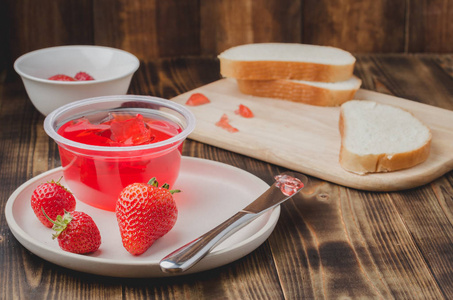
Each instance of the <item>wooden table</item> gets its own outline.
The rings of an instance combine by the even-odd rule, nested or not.
[[[425,186],[400,192],[380,193],[355,190],[313,178],[310,191],[296,197],[283,205],[280,218],[274,231],[266,242],[249,255],[228,265],[201,273],[172,278],[142,279],[111,278],[86,274],[63,268],[43,260],[26,250],[14,237],[8,227],[3,213],[7,199],[15,189],[30,178],[60,165],[56,144],[43,131],[43,117],[32,106],[20,81],[14,75],[0,86],[1,181],[0,254],[0,299],[250,299],[303,299],[408,298],[441,299],[453,298],[453,171]],[[453,55],[357,55],[356,75],[362,78],[364,88],[381,92],[453,110]],[[132,83],[130,93],[159,96],[169,98],[216,80],[220,78],[218,61],[213,57],[190,58],[156,60],[142,64]],[[222,162],[241,168],[271,183],[273,174],[286,170],[280,167],[194,141],[188,140],[184,145],[183,154]]]

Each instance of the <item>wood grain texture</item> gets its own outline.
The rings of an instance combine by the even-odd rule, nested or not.
[[[132,52],[144,61],[151,61],[157,58],[199,55],[215,56],[227,48],[245,43],[273,42],[303,43],[335,46],[357,53],[409,53],[418,52],[449,53],[453,52],[452,34],[453,0],[419,0],[403,1],[381,0],[296,0],[236,0],[202,1],[113,0],[109,1],[93,0],[76,1],[72,0],[60,1],[2,0],[0,6],[0,70],[11,70],[14,60],[20,55],[40,48],[72,44],[90,44],[116,47]]]
[[[27,0],[20,0],[16,1],[2,1],[2,9],[5,9],[6,18],[1,25],[6,27],[5,33],[8,39],[8,43],[0,47],[8,47],[10,55],[10,59],[15,60],[18,56],[30,51],[38,49],[57,45],[80,44],[91,44],[95,43],[93,33],[93,12],[90,0],[57,2],[50,0],[39,1]]]
[[[97,44],[124,49],[133,53],[140,59],[144,60],[157,57],[164,57],[186,55],[196,55],[200,53],[199,46],[199,28],[198,5],[196,1],[148,1],[138,0],[133,2],[118,0],[107,6],[105,1],[94,1],[94,30]]]
[[[378,55],[371,58],[358,56],[356,70],[357,74],[362,80],[362,87],[366,89],[370,89],[387,94],[390,94],[422,103],[432,103],[432,105],[450,110],[453,110],[453,106],[451,100],[452,87],[451,85],[452,55],[446,55],[441,58],[428,55],[413,56],[409,55],[405,59],[401,59],[398,55],[386,55],[384,60]]]
[[[407,234],[390,198],[383,194],[374,195],[360,194],[352,190],[348,191],[333,185],[315,181],[313,190],[302,194],[301,199],[294,200],[286,207],[289,218],[284,221],[288,223],[287,228],[293,228],[286,236],[300,236],[299,251],[305,252],[307,269],[311,272],[303,280],[312,294],[306,298],[380,298],[384,299],[395,298],[418,298],[422,292],[425,297],[443,297],[437,289],[436,284],[423,262],[415,244]],[[279,240],[270,240],[271,244],[288,243],[288,239],[279,235],[279,231],[273,236]],[[294,272],[284,278],[288,280],[294,280]],[[282,255],[285,260],[291,259],[291,253]],[[280,262],[283,270],[287,270],[291,267]],[[294,295],[291,299],[297,298],[303,295]],[[417,270],[409,273],[408,270]],[[296,243],[291,239],[292,245]],[[425,291],[423,287],[429,287]]]
[[[427,185],[402,192],[365,192],[336,185],[311,176],[310,183],[303,192],[282,206],[281,216],[274,232],[264,244],[244,258],[223,267],[197,274],[173,278],[143,279],[112,278],[80,273],[51,264],[25,250],[13,237],[4,218],[0,217],[0,299],[332,299],[451,299],[453,295],[453,248],[453,171]],[[0,178],[2,185],[0,192],[0,210],[4,210],[9,195],[22,183],[43,171],[57,167],[60,161],[55,144],[45,136],[42,127],[43,117],[31,104],[20,81],[0,83]],[[365,88],[404,98],[414,97],[414,101],[453,110],[453,101],[444,94],[452,92],[447,84],[452,77],[453,60],[451,55],[359,55],[355,73],[364,80]],[[148,94],[170,98],[220,79],[218,61],[209,57],[201,58],[191,57],[143,62],[133,81],[129,92],[133,94]],[[184,145],[183,154],[222,162],[241,168],[271,183],[273,175],[287,169],[189,139]]]
[[[159,57],[159,49],[157,41],[158,35],[156,23],[157,16],[156,5],[156,1],[142,1],[140,0],[132,2],[118,0],[108,5],[103,1],[95,1],[94,4],[95,17],[93,30],[96,38],[96,44],[123,49],[132,53],[140,59],[144,59],[144,57]]]
[[[448,0],[416,0],[408,2],[407,16],[408,14],[407,52],[426,52],[449,53],[453,52],[453,2]]]
[[[340,0],[328,1],[307,0],[303,2],[303,15],[304,19],[303,34],[303,43],[336,46],[351,52],[403,52],[405,40],[404,38],[405,26],[405,2],[388,0],[370,1]]]
[[[301,42],[301,13],[299,1],[283,0],[271,0],[245,1],[237,0],[231,1],[227,0],[217,1],[202,0],[200,5],[201,13],[201,48],[203,54],[217,54],[229,48],[240,44],[266,42],[272,41],[277,42]]]

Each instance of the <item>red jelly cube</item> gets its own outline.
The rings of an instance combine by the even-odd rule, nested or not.
[[[240,104],[238,109],[236,110],[235,111],[236,114],[240,115],[245,118],[253,118],[254,116],[253,112],[250,109],[250,108],[244,105]]]
[[[210,103],[210,101],[204,94],[198,93],[193,93],[186,102],[185,104],[191,106],[197,106]]]
[[[86,144],[93,145],[106,146],[110,146],[112,142],[109,137],[110,137],[110,126],[102,124],[92,124],[88,119],[84,118],[80,118],[80,119],[69,122],[63,125],[58,131],[67,138],[74,141]]]
[[[112,135],[112,140],[125,146],[140,145],[145,143],[149,143],[153,138],[151,130],[147,127],[142,115],[138,114],[135,118],[132,118],[124,120],[113,119],[110,124]]]

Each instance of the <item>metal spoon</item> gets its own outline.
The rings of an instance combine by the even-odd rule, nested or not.
[[[178,273],[186,271],[198,262],[210,252],[215,246],[235,232],[249,223],[262,214],[289,199],[301,190],[308,181],[307,177],[301,174],[291,172],[287,172],[276,176],[274,184],[252,203],[237,213],[227,220],[198,238],[181,247],[163,258],[160,262],[161,271],[169,273]]]

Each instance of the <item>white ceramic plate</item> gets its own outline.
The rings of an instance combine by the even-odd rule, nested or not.
[[[166,235],[155,242],[153,246],[140,256],[132,256],[123,248],[114,213],[97,209],[78,201],[76,209],[90,215],[98,225],[102,238],[102,244],[97,252],[87,255],[79,255],[60,250],[57,240],[51,238],[52,230],[42,225],[33,213],[30,204],[30,197],[37,185],[52,179],[58,180],[62,175],[62,168],[57,168],[44,173],[24,183],[10,197],[5,207],[6,218],[11,231],[20,243],[31,252],[50,262],[74,270],[101,275],[119,277],[156,277],[175,276],[161,271],[159,265],[161,259],[174,250],[198,237],[228,218],[251,202],[269,187],[264,181],[245,171],[222,163],[197,158],[183,157],[180,176],[174,186],[183,192],[174,195],[180,213],[174,228]],[[280,206],[264,214],[225,240],[195,266],[182,274],[194,273],[218,267],[234,261],[250,253],[263,243],[273,231],[280,214]]]

